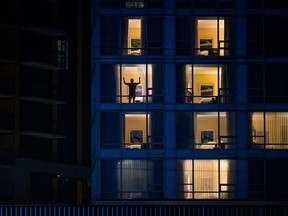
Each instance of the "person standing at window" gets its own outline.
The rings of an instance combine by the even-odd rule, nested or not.
[[[139,81],[138,83],[134,83],[134,79],[132,78],[130,79],[130,83],[128,83],[126,82],[124,76],[123,78],[124,84],[128,86],[129,88],[129,103],[131,103],[131,99],[132,99],[134,104],[135,102],[136,91],[136,87],[139,83],[140,85],[141,80],[140,80],[141,78],[139,77]]]

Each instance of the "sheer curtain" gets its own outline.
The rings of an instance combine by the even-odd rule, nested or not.
[[[124,160],[120,162],[119,161],[118,174],[118,185],[119,197],[117,198],[126,199],[133,199],[146,198],[147,188],[147,161],[143,160]]]
[[[220,160],[220,186],[219,190],[220,194],[220,199],[226,199],[233,198],[235,197],[236,187],[236,162],[233,160]]]
[[[146,89],[147,91],[146,86],[147,86],[146,83],[146,65],[144,64],[138,64],[137,67],[139,77],[141,77],[141,81],[140,85],[142,86],[142,97],[140,99],[141,102],[147,102],[146,99]]]
[[[232,160],[180,160],[177,163],[177,189],[179,198],[188,199],[223,199],[234,198],[236,190],[236,162]]]
[[[266,128],[265,132],[266,144],[266,148],[273,149],[288,149],[288,113],[284,112],[267,112],[265,116],[265,124]]]
[[[177,64],[176,67],[177,71],[176,78],[176,85],[177,97],[176,99],[177,103],[184,103],[186,102],[185,98],[186,94],[186,65],[184,64]]]
[[[178,169],[177,176],[177,187],[178,195],[179,199],[193,199],[193,168],[192,170],[193,165],[193,161],[191,160],[179,160],[177,163],[177,171]]]
[[[224,17],[224,40],[223,44],[219,44],[222,45],[219,47],[223,47],[224,44],[224,55],[227,56],[229,56],[235,54],[232,52],[234,52],[233,48],[235,30],[234,32],[234,25],[233,18],[231,17]]]
[[[265,117],[264,119],[264,114],[260,112],[256,112],[252,114],[252,124],[251,133],[254,137],[253,141],[255,145],[260,144],[264,144],[264,140],[265,138],[266,148],[271,149],[288,149],[288,113],[286,112],[269,112],[265,113]],[[265,120],[265,125],[264,123]]]
[[[219,98],[221,103],[233,103],[234,101],[234,88],[235,84],[234,79],[234,65],[232,64],[224,64],[220,66],[222,67],[221,85],[221,88],[219,88],[219,94],[220,98]]]
[[[219,173],[218,166],[218,160],[194,160],[194,185],[195,199],[218,199],[219,186],[218,171]]]
[[[252,140],[253,144],[259,144],[263,145],[264,143],[264,113],[260,112],[253,112],[251,116],[252,120],[251,135],[253,136]]]
[[[121,36],[122,42],[121,40],[122,55],[127,55],[128,53],[128,34],[129,22],[129,18],[125,17],[122,18],[121,27]],[[114,27],[115,23],[113,26]]]

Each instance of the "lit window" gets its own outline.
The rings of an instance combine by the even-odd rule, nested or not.
[[[152,111],[147,113],[145,112],[128,112],[124,113],[116,112],[111,112],[107,111],[105,112],[101,112],[100,121],[100,125],[101,131],[100,135],[101,149],[117,149],[121,148],[126,149],[163,149],[163,122],[164,118],[163,112]]]
[[[197,47],[196,47],[198,51],[197,50],[198,55],[211,56],[209,55],[215,56],[219,55],[223,56],[224,54],[224,50],[222,49],[218,50],[219,43],[224,40],[224,19],[219,19],[213,18],[215,19],[207,18],[198,18],[197,21],[197,37],[198,39],[196,43]]]
[[[142,43],[142,39],[141,34],[142,36],[141,26],[142,20],[140,19],[128,19],[128,35],[127,33],[128,38],[127,42],[128,54],[133,55],[141,55]]]
[[[198,17],[194,18],[190,16],[180,16],[176,18],[176,51],[177,55],[186,55],[209,56],[227,56],[233,54],[233,49],[234,31],[234,27],[233,18],[229,17]]]
[[[124,130],[123,140],[124,140],[123,144],[123,148],[134,149],[156,149],[163,148],[163,113],[159,112],[152,112],[148,113],[124,113],[124,125],[123,123]]]
[[[251,115],[251,128],[250,132],[251,134],[251,138],[252,148],[256,148],[277,149],[288,149],[288,112],[265,112],[267,113],[259,112],[253,112]]]
[[[163,100],[163,94],[162,65],[158,64],[126,64],[120,65],[102,64],[101,67],[101,102],[110,103],[129,103],[133,104],[138,103],[161,103]]]
[[[204,104],[227,103],[231,103],[233,100],[234,73],[233,66],[226,64],[224,65],[177,65],[177,102],[184,103],[200,103]]]
[[[231,149],[235,148],[235,114],[232,112],[198,112],[194,113],[190,112],[178,112],[177,115],[177,147],[180,148],[213,149]]]
[[[230,199],[235,198],[236,192],[236,173],[235,171],[236,165],[235,161],[231,160],[179,160],[177,168],[177,184],[178,198],[187,199]]]

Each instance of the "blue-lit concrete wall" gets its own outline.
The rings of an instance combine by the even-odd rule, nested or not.
[[[92,83],[91,105],[92,117],[92,184],[92,200],[95,201],[101,199],[100,171],[102,159],[147,159],[153,157],[162,158],[164,162],[164,199],[176,199],[176,175],[177,159],[229,159],[236,160],[237,185],[236,194],[236,199],[245,200],[249,199],[248,182],[248,159],[257,157],[262,158],[268,157],[265,151],[259,152],[253,152],[249,151],[249,125],[248,112],[251,108],[247,102],[247,63],[249,60],[247,57],[247,19],[246,0],[235,0],[235,8],[223,10],[221,9],[191,9],[175,10],[175,4],[176,0],[165,0],[163,8],[141,10],[141,16],[149,13],[163,16],[164,35],[163,42],[164,53],[163,56],[150,56],[145,59],[144,57],[114,56],[105,57],[100,55],[100,14],[105,14],[100,7],[99,1],[94,0],[92,6]],[[116,64],[125,63],[150,63],[154,61],[163,64],[164,88],[164,103],[159,105],[151,104],[144,106],[133,104],[101,104],[100,99],[100,63]],[[101,132],[100,121],[101,111],[117,111],[121,112],[130,111],[143,111],[143,106],[147,110],[160,109],[165,113],[164,122],[164,149],[150,152],[142,151],[135,152],[123,149],[100,149],[100,136]],[[235,31],[234,56],[207,59],[190,56],[186,56],[182,57],[176,56],[176,32],[175,16],[186,15],[198,16],[233,16],[235,19]],[[222,63],[224,62],[235,63],[235,104],[220,104],[208,106],[179,104],[176,103],[176,64],[209,64]],[[236,113],[236,150],[218,151],[199,151],[194,149],[184,150],[177,149],[176,144],[176,113],[183,110],[188,111],[224,112],[229,111]],[[118,9],[109,9],[105,8],[105,13],[113,15],[134,14],[132,15],[139,16],[134,8]],[[278,158],[278,152],[271,152],[271,158]],[[280,109],[287,110],[287,105],[283,105]],[[282,152],[282,158],[288,155],[287,152]],[[260,104],[257,109],[265,109]],[[272,104],[270,109],[275,109]],[[111,121],[106,124],[113,124]]]

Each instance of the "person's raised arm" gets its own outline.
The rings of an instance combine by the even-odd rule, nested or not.
[[[123,78],[124,84],[126,84],[127,86],[127,84],[124,77]]]
[[[139,77],[139,81],[138,84],[142,83],[141,82],[141,77]]]

